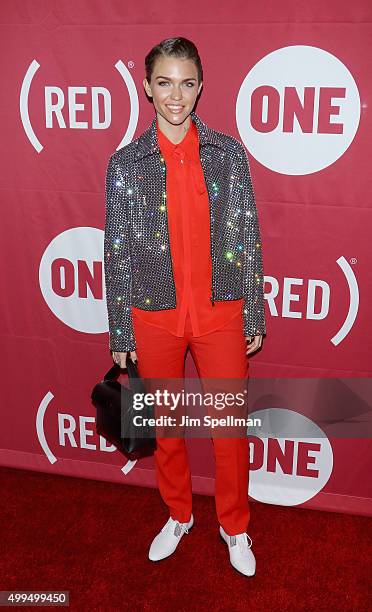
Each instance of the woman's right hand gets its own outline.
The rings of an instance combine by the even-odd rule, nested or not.
[[[112,357],[115,363],[117,363],[123,370],[126,366],[127,352],[117,352],[113,351],[112,353]],[[130,357],[133,362],[138,361],[136,351],[131,351],[130,353]]]

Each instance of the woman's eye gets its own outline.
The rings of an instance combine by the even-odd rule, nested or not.
[[[194,83],[193,82],[189,82],[185,84],[188,86],[193,87],[194,85]],[[160,86],[168,84],[168,82],[162,81],[163,82],[159,82],[159,84]]]

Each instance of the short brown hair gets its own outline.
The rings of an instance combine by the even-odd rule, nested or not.
[[[199,85],[203,78],[203,73],[202,66],[197,47],[191,40],[183,37],[176,37],[162,40],[159,44],[155,45],[146,56],[145,61],[146,76],[148,83],[150,83],[156,59],[160,56],[171,57],[176,57],[182,59],[189,59],[193,61],[197,68]]]

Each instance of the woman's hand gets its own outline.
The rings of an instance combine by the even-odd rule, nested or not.
[[[123,370],[126,366],[127,352],[114,352],[116,351],[112,352],[112,357],[115,363],[117,363]],[[132,361],[136,361],[138,360],[137,356],[136,351],[131,351],[130,354]]]
[[[262,344],[263,335],[257,335],[253,336],[249,336],[245,337],[248,342],[248,345],[246,353],[247,355],[256,351]]]

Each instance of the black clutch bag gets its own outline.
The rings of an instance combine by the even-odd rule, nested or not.
[[[151,455],[156,448],[156,438],[155,427],[146,424],[146,419],[154,417],[153,406],[145,404],[140,410],[134,408],[134,393],[146,394],[146,388],[138,373],[137,367],[128,354],[126,365],[130,387],[125,387],[116,380],[121,372],[120,366],[116,364],[106,373],[103,380],[95,385],[91,394],[91,400],[96,409],[96,431],[108,441],[116,446],[118,450],[128,458],[132,460]],[[136,424],[132,419],[139,416],[140,424]]]

